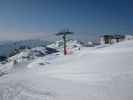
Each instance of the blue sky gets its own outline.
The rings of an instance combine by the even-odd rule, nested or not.
[[[75,36],[78,38],[85,39],[91,39],[99,35],[119,32],[132,34],[133,32],[133,19],[132,21],[133,15],[133,1],[131,0],[0,0],[0,40],[13,40],[18,39],[39,38],[45,38],[49,37],[50,39],[53,35],[53,33],[57,32],[65,28],[69,28],[71,30],[75,32]]]

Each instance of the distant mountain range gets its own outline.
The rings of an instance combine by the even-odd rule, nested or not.
[[[38,40],[40,39],[36,40],[28,40],[14,41],[0,42],[0,56],[8,57],[11,52],[15,49],[22,48],[22,47],[31,48],[39,46],[45,46],[50,43],[50,42],[42,40]]]

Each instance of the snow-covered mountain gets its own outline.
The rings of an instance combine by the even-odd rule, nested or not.
[[[14,66],[18,65],[16,66],[18,66],[22,64],[27,63],[27,64],[33,62],[34,60],[39,58],[42,57],[55,53],[59,52],[55,49],[46,47],[34,47],[36,48],[26,49],[25,49],[19,53],[13,56],[8,58],[4,63],[2,62],[1,61],[0,70],[0,75],[2,73],[6,73],[12,71],[10,70],[14,70]]]
[[[8,57],[11,52],[15,50],[13,49],[17,49],[22,47],[31,48],[39,46],[45,46],[50,43],[48,41],[40,40],[22,40],[20,41],[11,41],[3,42],[5,41],[1,42],[0,43],[0,56]]]
[[[0,63],[1,64],[0,67],[1,67],[0,70],[2,73],[4,68],[4,72],[6,72],[10,71],[13,67],[13,66],[17,64],[17,65],[20,64],[30,62],[30,63],[32,62],[36,63],[36,61],[35,60],[47,56],[51,58],[51,55],[50,54],[56,53],[54,56],[55,57],[59,55],[62,55],[63,53],[63,41],[57,41],[54,43],[49,44],[51,45],[39,46],[31,48],[27,48],[19,49],[15,53],[13,52],[12,56],[6,59],[8,60],[5,61]],[[79,48],[81,48],[81,46],[80,42],[78,42],[74,40],[69,40],[67,44],[67,46],[69,49],[70,51],[68,51],[69,53],[71,50],[71,53],[73,53],[79,51]],[[38,64],[44,64],[42,63],[40,62],[38,63],[38,60],[37,63]],[[43,45],[43,43],[41,44],[40,42],[40,45]],[[44,62],[45,65],[46,62]],[[29,45],[28,43],[27,46]],[[60,52],[58,53],[56,52]],[[30,64],[29,66],[31,66]]]
[[[16,61],[16,63],[22,63],[26,61],[26,62],[30,60],[36,59],[37,58],[46,56],[46,55],[58,52],[56,49],[45,47],[34,47],[36,48],[26,49],[19,53],[14,56],[11,57],[7,60],[10,61]]]
[[[26,48],[30,48],[39,47],[41,46],[46,47],[48,44],[48,47],[53,48],[58,50],[63,51],[63,42],[62,40],[58,41],[52,43],[47,41],[41,40],[24,40],[20,41],[16,41],[14,42],[12,41],[4,42],[0,42],[0,56],[1,60],[5,58],[6,57],[12,56],[10,55],[13,51],[14,52],[15,49]],[[69,40],[67,46],[68,44],[68,49],[74,50],[78,49],[81,45],[80,42],[72,40]]]
[[[36,58],[32,61],[26,60],[30,63],[17,64],[11,68],[16,70],[9,73],[1,73],[6,75],[3,75],[0,79],[0,99],[3,100],[132,100],[133,98],[133,61],[132,62],[133,56],[133,40],[127,40],[120,43],[115,44],[106,46],[96,47],[83,47],[77,52],[70,55],[64,56],[61,52],[49,54],[42,57],[37,57],[38,53],[34,52],[34,50],[40,51],[45,54],[47,50],[43,47],[32,48],[27,51],[22,52],[16,55],[12,59],[20,58],[25,55],[29,55],[29,52],[33,52],[32,56]],[[10,64],[9,62],[6,66],[0,66],[4,68],[9,68]],[[55,49],[55,45],[51,44],[50,46]]]

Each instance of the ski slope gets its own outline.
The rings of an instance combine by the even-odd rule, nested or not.
[[[130,41],[125,41],[120,43],[109,46],[93,47],[89,48],[83,46],[80,51],[76,51],[74,54],[66,56],[55,54],[51,54],[41,58],[35,59],[31,62],[27,64],[21,64],[11,68],[21,67],[21,71],[19,68],[1,77],[0,78],[0,100],[132,100],[133,98],[133,60],[132,62],[133,56],[133,40],[128,40]]]

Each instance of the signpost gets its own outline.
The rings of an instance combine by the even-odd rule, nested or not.
[[[74,33],[69,31],[69,30],[65,31],[64,31],[56,33],[56,36],[62,36],[64,43],[64,55],[67,55],[67,43],[66,36],[68,35],[72,35]]]

